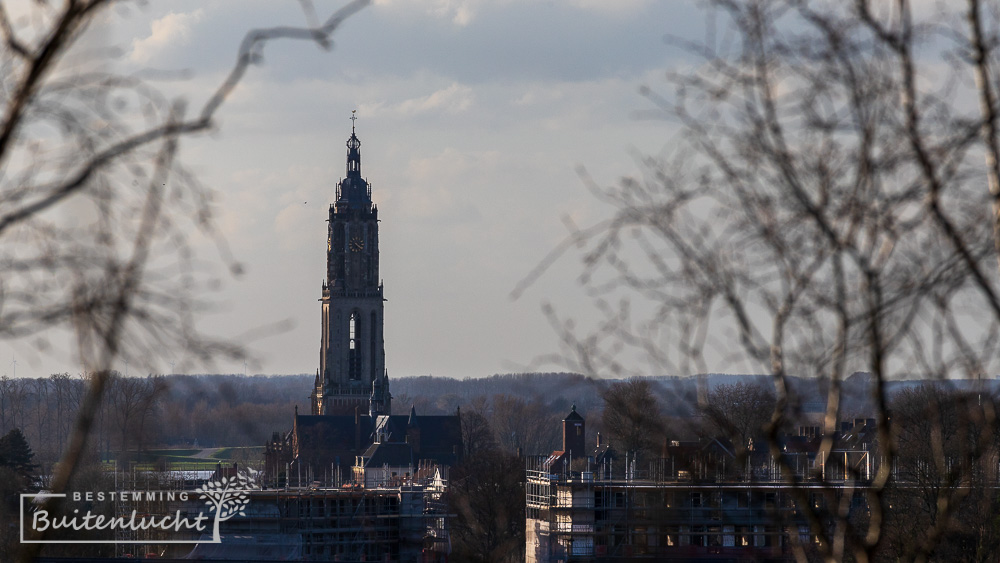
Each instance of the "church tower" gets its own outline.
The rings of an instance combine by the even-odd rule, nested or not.
[[[383,335],[383,287],[379,278],[378,211],[371,198],[371,187],[361,175],[360,143],[352,124],[352,133],[347,142],[347,162],[346,177],[337,185],[336,202],[329,207],[326,278],[322,286],[321,310],[322,328],[320,363],[312,396],[312,413],[325,415],[354,414],[357,408],[363,414],[390,414],[390,395],[385,363]]]

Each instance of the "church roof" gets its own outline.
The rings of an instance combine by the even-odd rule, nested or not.
[[[411,446],[405,443],[374,443],[362,454],[364,458],[364,467],[377,467],[385,465],[398,467],[414,465],[413,454]]]
[[[422,458],[430,458],[434,455],[450,455],[461,451],[462,441],[460,417],[453,415],[424,415],[419,417],[420,431],[420,454]]]
[[[584,419],[578,412],[577,414],[575,403],[572,407],[571,413],[563,420],[566,421],[584,421]]]
[[[348,415],[331,416],[327,415],[297,415],[295,427],[297,434],[298,448],[300,452],[336,451],[349,450],[355,447],[355,417]],[[360,416],[360,438],[363,444],[371,443],[372,439],[373,422],[368,415]]]
[[[336,455],[343,464],[353,460],[355,441],[355,415],[296,415],[295,429],[299,455],[304,458],[331,459]],[[453,465],[457,463],[462,449],[461,423],[458,415],[418,415],[419,427],[411,430],[419,430],[419,459],[430,459],[442,464]],[[358,432],[362,451],[373,445],[376,429],[385,437],[383,443],[397,443],[405,445],[410,415],[381,415],[373,419],[367,415],[360,415]]]
[[[407,428],[420,429],[420,447],[421,457],[429,457],[424,453],[452,453],[455,446],[461,449],[462,442],[460,418],[455,415],[417,415],[411,410],[410,415],[394,415],[378,417],[377,425],[380,429],[384,428],[388,430],[387,442],[405,442]]]

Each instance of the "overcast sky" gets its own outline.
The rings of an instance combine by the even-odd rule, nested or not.
[[[246,344],[257,361],[250,373],[313,373],[318,367],[321,283],[324,275],[327,208],[344,173],[351,110],[357,109],[363,168],[380,211],[381,274],[385,285],[385,344],[390,377],[426,374],[456,377],[475,377],[532,368],[559,369],[554,365],[532,365],[534,358],[557,351],[557,339],[539,306],[551,300],[560,311],[587,321],[591,306],[578,289],[579,256],[564,257],[516,301],[510,292],[567,234],[563,216],[585,226],[611,213],[587,191],[575,169],[582,164],[599,184],[609,185],[637,172],[634,153],[657,154],[670,143],[670,123],[636,117],[652,105],[638,93],[641,85],[667,92],[666,72],[683,64],[682,53],[663,42],[666,34],[702,36],[705,17],[681,0],[378,0],[343,24],[329,53],[305,42],[272,43],[219,114],[219,132],[183,144],[183,159],[219,196],[219,226],[248,273],[226,283],[217,297],[225,306],[203,319],[202,327],[227,336],[286,319],[295,324],[288,331]],[[226,2],[174,1],[116,11],[101,28],[121,50],[123,67],[192,70],[191,79],[162,86],[199,104],[229,69],[243,34],[250,28],[306,22],[298,1],[243,0]],[[68,352],[18,358],[18,376],[80,371]],[[324,17],[342,3],[318,2],[315,10]],[[17,350],[4,343],[4,374]],[[243,364],[217,366],[215,372],[242,372]]]

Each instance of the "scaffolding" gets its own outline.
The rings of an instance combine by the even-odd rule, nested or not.
[[[232,521],[225,527],[226,534],[239,535],[274,534],[281,537],[300,538],[302,561],[444,561],[450,551],[446,524],[448,517],[443,499],[434,488],[414,485],[400,487],[369,489],[351,486],[338,489],[310,488],[258,491],[251,494],[251,505],[257,505],[259,511],[251,517]],[[264,506],[272,506],[274,510],[265,510]]]
[[[179,511],[183,514],[197,511],[202,504],[194,490],[209,480],[214,472],[205,470],[195,471],[152,471],[140,468],[137,462],[116,462],[112,470],[115,495],[111,502],[114,516],[129,518],[134,510],[137,518],[154,517],[158,520]],[[131,527],[114,527],[115,557],[136,557],[151,554],[158,556],[180,556],[190,550],[191,545],[157,543],[164,540],[197,540],[202,533],[191,531],[179,533],[155,527],[148,527],[136,530]],[[125,498],[121,495],[122,491],[138,493]]]
[[[719,480],[712,470],[702,470],[690,464],[683,471],[669,458],[651,460],[642,470],[632,457],[574,473],[547,457],[529,458],[526,463],[526,559],[528,563],[582,562],[633,558],[707,560],[722,557],[735,561],[755,561],[764,558],[781,560],[792,559],[792,545],[815,541],[780,472],[767,469],[753,474],[770,476],[762,480]],[[798,488],[813,502],[821,502],[830,482],[803,482]],[[861,482],[843,490],[855,495],[866,486]]]

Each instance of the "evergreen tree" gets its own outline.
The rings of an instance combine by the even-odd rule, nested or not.
[[[0,467],[8,467],[24,477],[29,477],[38,466],[32,462],[34,455],[25,437],[19,428],[14,428],[0,439]]]

